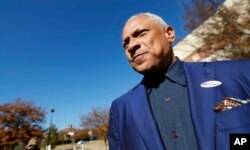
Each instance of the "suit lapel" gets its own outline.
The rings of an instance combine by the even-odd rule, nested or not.
[[[131,93],[129,103],[129,105],[131,109],[131,113],[140,135],[144,142],[146,146],[149,150],[155,150],[155,149],[159,150],[163,150],[164,148],[157,126],[151,112],[150,107],[148,101],[147,91],[144,85],[143,84],[139,84]]]
[[[186,76],[187,81],[188,93],[190,105],[191,114],[195,130],[198,147],[203,150],[205,149],[209,150],[211,149],[215,149],[215,133],[216,135],[215,128],[215,114],[213,110],[214,105],[216,102],[217,98],[216,89],[219,87],[203,88],[201,87],[201,83],[208,81],[215,80],[215,76],[213,68],[206,63],[194,63],[196,64],[188,63],[184,63],[184,68]]]

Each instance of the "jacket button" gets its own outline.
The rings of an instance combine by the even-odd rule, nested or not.
[[[178,138],[178,133],[176,131],[172,131],[171,133],[172,137],[177,138]]]
[[[164,97],[164,102],[169,102],[170,100],[169,96],[168,98],[167,96],[165,99]]]

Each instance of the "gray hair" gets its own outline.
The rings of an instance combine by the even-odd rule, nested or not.
[[[163,29],[169,25],[159,16],[155,14],[147,12],[148,13],[141,13],[134,15],[128,19],[126,23],[127,23],[136,17],[141,16],[146,16],[147,17],[159,25],[160,28]]]

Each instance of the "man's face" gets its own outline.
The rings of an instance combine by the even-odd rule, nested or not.
[[[171,27],[167,27],[164,29],[160,28],[159,25],[154,22],[146,16],[138,16],[127,22],[123,30],[122,41],[123,39],[123,46],[125,50],[126,55],[133,69],[142,74],[150,74],[162,71],[168,67],[172,62],[174,58],[172,49],[170,43],[174,41],[174,32]]]

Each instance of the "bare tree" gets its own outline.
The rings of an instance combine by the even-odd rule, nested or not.
[[[20,141],[20,139],[23,143],[27,143],[28,140],[32,137],[42,137],[43,135],[43,131],[41,125],[45,120],[45,111],[40,107],[34,105],[33,103],[24,101],[20,98],[19,98],[13,103],[8,103],[0,105],[0,149],[13,149]]]
[[[106,140],[107,134],[108,123],[109,117],[109,109],[107,108],[93,108],[91,112],[85,115],[82,115],[80,118],[80,126],[84,128],[89,128],[94,130],[97,131],[98,134]]]
[[[211,16],[215,13],[224,0],[190,0],[190,2],[188,3],[183,3],[184,11],[185,12],[183,17],[187,22],[184,27],[184,29],[188,31],[192,31],[195,29]]]
[[[185,13],[183,17],[187,20],[187,22],[184,28],[189,31],[193,31],[192,34],[198,38],[202,39],[203,45],[197,48],[197,52],[201,54],[206,55],[216,54],[214,59],[229,59],[250,58],[250,4],[249,0],[228,0],[222,5],[223,0],[191,0],[193,3],[184,4]],[[202,23],[202,27],[198,27],[201,25]],[[198,31],[197,28],[201,28]]]

